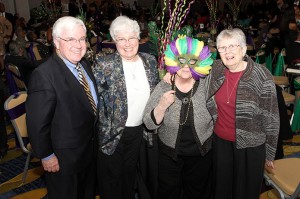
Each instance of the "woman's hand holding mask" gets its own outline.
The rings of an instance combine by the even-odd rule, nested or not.
[[[160,99],[159,103],[158,104],[154,110],[154,116],[156,120],[156,123],[159,124],[161,123],[164,117],[165,113],[169,106],[170,106],[174,103],[175,99],[175,92],[174,90],[170,90],[170,91],[165,92]]]

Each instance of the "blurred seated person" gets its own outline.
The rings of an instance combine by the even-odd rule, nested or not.
[[[47,58],[51,55],[48,45],[47,47],[45,44],[38,40],[38,38],[37,34],[34,33],[36,32],[31,31],[27,33],[27,37],[30,43],[31,43],[35,46],[37,46],[38,51],[42,59]]]
[[[26,32],[25,31],[21,26],[17,26],[15,29],[15,37],[14,35],[15,39],[14,40],[19,43],[19,44],[23,49],[24,51],[23,56],[27,58],[29,58],[27,51],[28,52],[27,50],[30,45],[26,36]]]
[[[23,78],[25,84],[27,85],[28,82],[31,74],[33,70],[46,60],[47,59],[32,61],[28,58],[24,57],[25,52],[23,47],[17,42],[15,41],[11,41],[9,44],[9,54],[6,55],[4,61],[5,65],[10,64],[17,66]]]
[[[146,20],[146,18],[144,14],[141,14],[138,19],[138,23],[140,27],[141,33],[141,37],[143,38],[147,36],[148,34],[148,24]]]
[[[12,25],[9,20],[8,20],[2,16],[0,16],[0,25],[1,29],[0,34],[0,70],[1,72],[4,68],[4,61],[3,56],[5,55],[6,51],[6,46],[8,42],[9,41],[12,34],[12,29],[13,31]]]
[[[300,27],[300,5],[298,4],[299,5],[294,5],[295,19],[296,23],[299,29]]]
[[[251,23],[251,18],[247,16],[245,12],[240,12],[239,14],[238,23],[239,25],[245,28],[249,27],[250,21]]]
[[[300,32],[298,31],[296,40],[294,40],[294,41],[289,44],[291,45],[286,46],[286,56],[287,64],[292,67],[291,65],[294,61],[295,60],[300,59],[300,53],[299,55],[300,49]]]
[[[14,17],[11,13],[6,12],[5,6],[1,1],[0,4],[0,16],[3,16],[4,17],[11,22],[11,23],[14,27],[15,22]]]
[[[73,16],[74,17],[80,14],[79,11],[79,7],[76,1],[77,0],[70,0],[68,5],[69,15],[69,16]]]
[[[90,20],[94,21],[95,19],[95,15],[99,14],[98,13],[98,8],[96,4],[97,3],[91,3],[90,5],[89,3],[88,10],[86,16],[87,20],[90,21]]]
[[[26,31],[27,29],[28,31],[27,23],[24,17],[20,17],[16,19],[15,20],[15,28],[19,26],[23,28],[22,29]]]
[[[83,0],[79,0],[78,4],[79,4],[78,6],[80,11],[81,8],[82,10],[86,15],[87,11],[87,5]]]
[[[205,12],[201,12],[200,14],[200,12],[196,12],[195,14],[196,16],[196,20],[195,24],[198,26],[200,24],[204,24],[204,26],[206,26],[208,22],[208,16]]]

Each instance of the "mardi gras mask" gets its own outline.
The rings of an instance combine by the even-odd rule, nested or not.
[[[198,80],[202,77],[204,77],[209,74],[210,69],[213,62],[209,48],[206,45],[205,47],[203,42],[192,38],[180,35],[177,39],[173,41],[168,45],[164,54],[165,66],[166,70],[172,74],[174,74],[183,67],[188,66],[194,79]]]

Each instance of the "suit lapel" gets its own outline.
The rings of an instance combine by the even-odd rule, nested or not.
[[[92,107],[86,94],[83,88],[77,79],[61,59],[56,55],[55,57],[60,67],[60,69],[59,69],[61,73],[63,78],[65,79],[66,85],[72,92],[72,93],[76,99],[77,98],[83,106],[93,114],[94,114]]]

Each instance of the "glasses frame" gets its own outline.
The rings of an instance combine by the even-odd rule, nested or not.
[[[228,46],[225,46],[217,48],[218,52],[221,53],[225,53],[226,51],[227,49],[229,52],[234,51],[238,48],[237,47],[241,46],[239,44],[235,44],[235,45],[232,44]]]
[[[126,38],[122,38],[116,39],[116,42],[122,45],[128,44],[126,43],[132,44],[137,41],[139,41],[139,38],[137,37],[131,37],[127,39]]]
[[[66,39],[60,37],[56,37],[66,42],[71,44],[72,45],[76,45],[78,43],[82,44],[86,44],[87,42],[87,37],[83,37],[79,39],[72,38]]]

